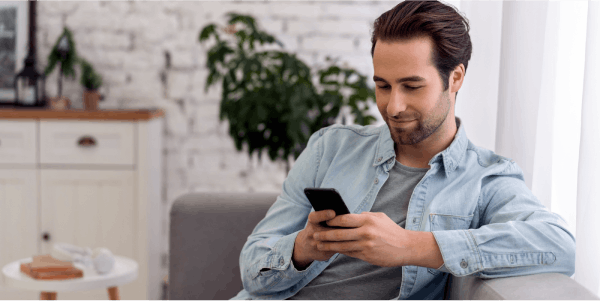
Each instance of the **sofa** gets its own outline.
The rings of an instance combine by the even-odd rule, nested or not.
[[[244,244],[256,225],[264,216],[277,197],[275,193],[191,193],[179,197],[173,204],[170,211],[170,238],[168,299],[172,300],[181,299],[230,299],[243,289],[239,267],[239,255]],[[450,276],[445,289],[445,299],[591,299],[600,300],[597,296],[569,277],[558,273],[547,273],[534,275],[489,279],[482,279],[471,276],[461,277]]]

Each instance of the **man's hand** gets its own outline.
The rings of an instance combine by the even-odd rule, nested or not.
[[[337,252],[327,251],[322,251],[317,248],[317,241],[313,239],[313,234],[323,231],[330,228],[323,227],[318,223],[330,220],[334,218],[335,214],[334,210],[324,210],[322,211],[317,211],[311,212],[308,216],[308,223],[305,229],[304,229],[296,236],[292,258],[294,265],[298,270],[303,270],[315,260],[322,261],[326,261],[332,257]]]
[[[315,228],[315,223],[311,224],[314,234],[310,246],[316,245],[316,249],[324,254],[333,254],[338,253],[357,258],[377,266],[388,267],[411,265],[419,254],[419,250],[414,248],[411,233],[416,231],[405,230],[393,221],[383,212],[363,212],[359,214],[346,214],[337,216],[326,223],[331,226],[348,227],[353,229],[341,229]]]

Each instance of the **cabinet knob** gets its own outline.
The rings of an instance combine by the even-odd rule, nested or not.
[[[48,232],[44,232],[42,236],[43,240],[45,241],[49,241],[50,239],[50,234]]]
[[[89,136],[82,136],[78,141],[78,145],[82,147],[89,147],[96,146],[97,142],[96,141],[93,137]]]

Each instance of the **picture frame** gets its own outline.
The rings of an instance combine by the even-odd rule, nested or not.
[[[27,54],[28,42],[28,1],[0,1],[0,105],[14,104],[15,100],[14,81],[15,75],[23,68],[24,60]]]

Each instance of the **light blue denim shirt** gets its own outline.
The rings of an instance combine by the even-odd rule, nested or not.
[[[514,161],[472,144],[468,139],[460,119],[456,117],[458,130],[451,145],[428,161],[430,168],[415,188],[409,202],[405,229],[415,231],[432,231],[445,261],[440,270],[416,266],[403,266],[398,299],[442,299],[448,273],[459,277],[469,275],[484,278],[491,278],[554,272],[570,276],[574,274],[575,260],[575,238],[567,229],[567,224],[560,216],[547,210],[525,184],[522,170]],[[306,187],[335,188],[341,195],[350,211],[356,214],[370,210],[380,189],[387,180],[389,171],[395,162],[394,144],[387,126],[350,126],[334,125],[322,129],[312,135],[306,148],[297,160],[283,184],[282,193],[250,235],[241,252],[239,264],[244,289],[232,299],[286,299],[295,294],[325,269],[340,253],[336,254],[327,261],[313,261],[306,270],[298,271],[292,263],[292,254],[297,234],[306,227],[309,212],[315,211],[302,191]]]

